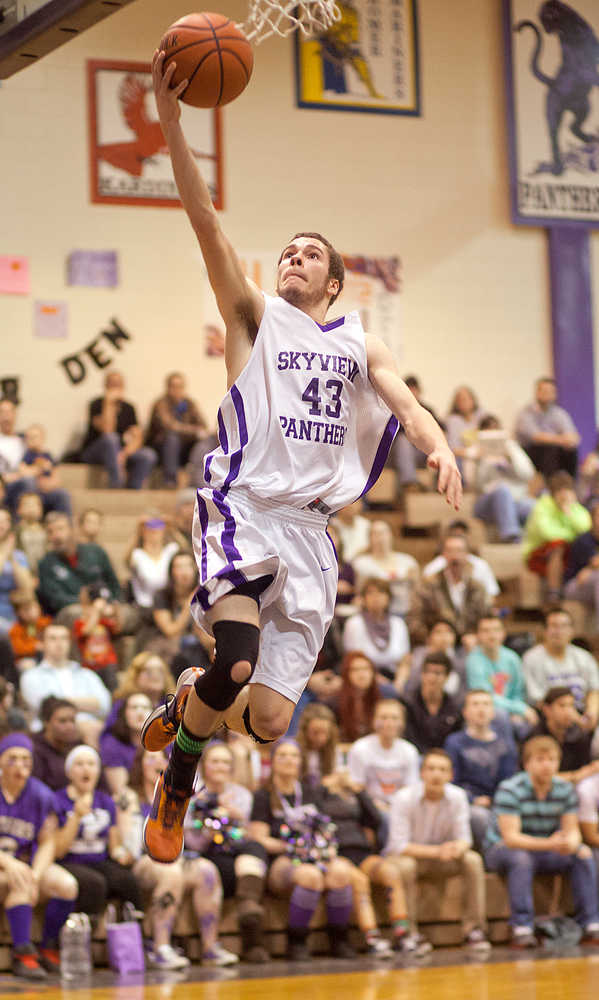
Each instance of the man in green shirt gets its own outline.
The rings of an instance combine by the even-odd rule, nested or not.
[[[523,557],[529,569],[547,580],[547,597],[549,601],[560,600],[566,558],[570,544],[577,536],[591,529],[591,517],[587,509],[577,500],[572,477],[565,471],[553,473],[549,480],[549,493],[541,496],[535,505],[526,523],[523,541]]]
[[[50,550],[40,561],[38,567],[40,596],[45,609],[54,615],[68,608],[73,620],[80,614],[79,596],[82,587],[91,585],[106,591],[111,600],[118,600],[121,596],[120,586],[108,556],[102,547],[91,543],[77,544],[72,522],[67,515],[55,512],[48,515],[45,522]],[[61,621],[70,626],[71,622],[62,615]]]

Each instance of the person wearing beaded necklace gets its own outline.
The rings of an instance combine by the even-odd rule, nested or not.
[[[336,856],[336,845],[329,818],[319,813],[317,791],[307,782],[300,783],[301,755],[298,745],[294,741],[284,740],[277,745],[272,754],[272,770],[268,786],[256,791],[248,833],[266,848],[271,862],[267,880],[269,891],[279,897],[290,896],[288,924],[288,957],[296,962],[309,958],[307,943],[310,922],[321,896],[325,891],[331,954],[342,959],[356,956],[348,941],[348,926],[353,904],[352,867],[349,862]]]
[[[215,740],[205,751],[202,760],[203,787],[192,799],[185,819],[184,834],[184,852],[190,858],[201,856],[214,864],[219,872],[225,898],[235,897],[237,914],[242,943],[242,960],[258,964],[268,962],[269,955],[263,943],[263,908],[261,904],[267,867],[267,853],[262,844],[247,838],[245,827],[251,810],[252,796],[247,789],[231,781],[234,760],[232,752],[226,744]]]

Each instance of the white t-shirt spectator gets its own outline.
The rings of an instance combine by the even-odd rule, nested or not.
[[[154,559],[142,548],[137,548],[133,550],[130,561],[131,573],[131,585],[135,601],[139,607],[152,608],[156,593],[168,585],[168,568],[172,557],[179,549],[179,545],[174,541],[164,546],[158,558]]]
[[[41,705],[45,698],[51,695],[65,700],[95,699],[98,707],[96,712],[78,712],[76,719],[105,718],[111,709],[111,695],[98,675],[92,670],[83,667],[76,661],[70,660],[63,666],[57,667],[43,659],[38,664],[25,671],[21,676],[20,683],[21,696],[25,705],[34,712],[36,717],[32,723],[32,730],[39,730],[42,726],[37,716]]]
[[[468,560],[472,568],[472,578],[481,584],[490,598],[494,597],[501,591],[490,566],[486,561],[475,555],[469,553]],[[446,569],[447,565],[447,561],[444,556],[439,555],[424,567],[422,571],[423,577],[431,577]]]
[[[573,644],[568,644],[563,658],[558,659],[550,655],[543,644],[538,644],[524,654],[522,662],[528,700],[532,705],[541,702],[549,689],[556,686],[564,686],[569,688],[574,696],[578,710],[583,711],[588,691],[599,689],[599,668],[595,659],[589,652]]]
[[[401,788],[419,781],[419,756],[415,747],[407,741],[397,737],[389,749],[383,747],[377,734],[371,734],[357,740],[350,748],[347,761],[349,774],[353,781],[367,789],[371,798],[381,800],[389,804],[394,794]]]
[[[409,633],[403,619],[396,615],[389,615],[389,641],[384,645],[380,642],[369,631],[365,617],[361,612],[349,618],[346,623],[343,634],[343,647],[345,652],[358,651],[362,653],[372,661],[376,669],[383,672],[390,680],[394,679],[396,667],[403,658],[410,650]]]

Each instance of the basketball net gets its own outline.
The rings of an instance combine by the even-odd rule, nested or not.
[[[257,45],[272,35],[286,36],[298,29],[306,37],[324,32],[342,16],[334,0],[312,0],[305,2],[294,0],[249,0],[249,17],[240,27],[249,41]]]

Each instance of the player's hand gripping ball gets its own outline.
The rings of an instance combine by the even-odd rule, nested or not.
[[[243,32],[227,17],[219,13],[204,12],[186,15],[175,22],[167,31],[159,43],[159,49],[165,51],[164,72],[173,60],[177,64],[171,83],[173,89],[186,78],[189,83],[180,96],[181,101],[196,107],[213,108],[227,104],[239,96],[248,84],[253,68],[253,51]]]

